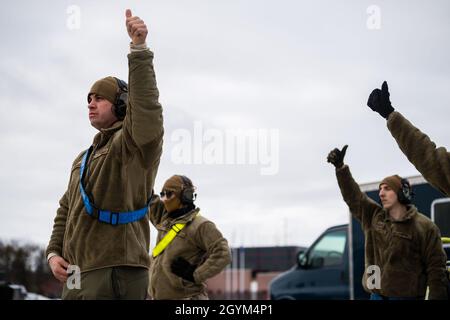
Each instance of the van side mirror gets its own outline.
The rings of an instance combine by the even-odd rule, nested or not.
[[[306,252],[302,250],[297,253],[297,263],[300,268],[302,268],[306,267],[307,261],[307,257],[305,253]]]

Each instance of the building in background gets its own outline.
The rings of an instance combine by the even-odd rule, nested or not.
[[[297,253],[306,249],[306,247],[292,246],[278,247],[248,247],[232,248],[232,263],[221,273],[207,281],[208,289],[208,293],[211,299],[246,299],[259,300],[268,299],[268,284],[277,275],[289,269],[296,264]]]

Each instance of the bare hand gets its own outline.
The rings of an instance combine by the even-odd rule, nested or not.
[[[133,44],[137,45],[145,43],[148,32],[147,27],[144,22],[143,20],[136,16],[132,16],[132,13],[130,9],[126,9],[126,26],[128,34],[132,40]]]
[[[66,282],[68,277],[67,270],[69,264],[66,260],[59,256],[52,256],[54,257],[50,258],[49,263],[51,270],[56,279],[57,279],[62,282]]]

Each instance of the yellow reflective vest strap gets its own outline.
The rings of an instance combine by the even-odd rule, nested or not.
[[[152,256],[155,257],[162,253],[166,247],[170,244],[180,231],[184,228],[186,224],[184,223],[178,223],[174,225],[173,225],[171,229],[168,232],[158,243],[155,247],[152,252]],[[198,212],[196,216],[200,214]]]

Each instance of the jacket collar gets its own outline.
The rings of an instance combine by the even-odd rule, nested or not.
[[[176,218],[170,218],[166,211],[164,214],[163,219],[159,225],[158,224],[157,228],[167,229],[174,225],[178,223],[182,223],[186,224],[192,221],[196,217],[200,210],[201,209],[197,207],[183,215]]]
[[[401,223],[406,222],[414,218],[417,214],[417,209],[414,205],[410,204],[405,206],[407,207],[407,210],[406,214],[402,219],[398,220],[393,220],[387,211],[383,211],[385,212],[385,220],[388,220],[394,222]]]
[[[174,219],[170,219],[172,220],[172,224],[179,223],[187,223],[192,221],[197,215],[200,210],[201,209],[197,207],[192,210],[181,216]]]
[[[93,145],[97,145],[100,146],[106,143],[112,135],[120,129],[122,128],[123,121],[116,121],[111,127],[103,129],[100,129],[100,132],[96,134],[93,141]]]

